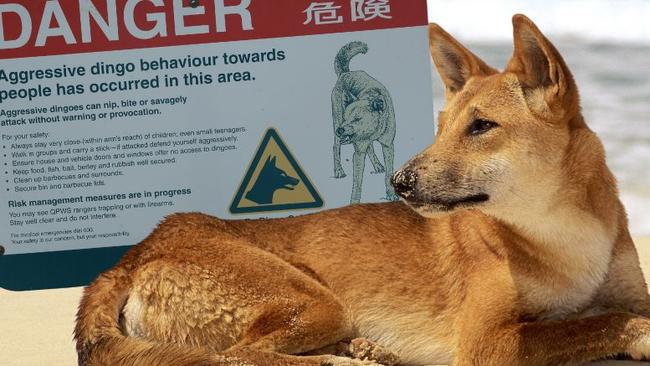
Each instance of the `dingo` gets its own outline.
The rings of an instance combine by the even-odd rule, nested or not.
[[[385,173],[386,199],[392,201],[398,199],[391,185],[390,179],[393,171],[394,155],[394,141],[396,133],[396,124],[394,108],[391,96],[385,86],[362,70],[350,71],[350,62],[356,55],[368,53],[368,46],[365,42],[356,41],[348,44],[340,49],[335,59],[335,70],[337,77],[337,81],[332,93],[332,112],[335,134],[333,150],[335,178],[342,178],[346,176],[341,164],[341,144],[350,144],[354,145],[353,164],[353,185],[350,203],[359,203],[361,199],[362,185],[366,158],[368,154],[374,169],[373,173]],[[375,152],[373,144],[376,140],[381,144],[385,167],[381,164]]]
[[[273,202],[274,194],[277,190],[284,189],[289,190],[293,190],[295,186],[299,184],[300,180],[290,176],[283,170],[276,166],[277,156],[269,156],[266,161],[259,175],[252,188],[246,193],[245,197],[249,200],[259,204],[269,204]]]
[[[79,308],[76,335],[80,365],[368,365],[383,364],[420,365],[443,363],[458,365],[544,365],[575,364],[619,354],[641,359],[650,355],[650,301],[613,177],[605,164],[603,146],[581,117],[576,84],[557,50],[524,15],[514,16],[514,54],[503,73],[492,69],[436,25],[430,25],[430,49],[446,89],[447,105],[441,114],[435,143],[410,161],[392,177],[395,190],[407,203],[364,204],[288,219],[241,221],[226,221],[200,214],[172,214],[145,240],[129,252],[116,267],[102,274],[87,290]],[[326,346],[352,338],[344,358]]]

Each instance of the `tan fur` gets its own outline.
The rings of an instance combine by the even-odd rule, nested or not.
[[[394,178],[406,203],[364,204],[294,218],[229,222],[197,213],[171,215],[153,233],[87,288],[79,309],[76,334],[80,365],[373,365],[374,361],[319,354],[341,340],[364,337],[397,354],[402,365],[452,364],[456,366],[483,365],[543,365],[576,364],[619,354],[639,359],[650,355],[650,302],[634,245],[628,233],[625,212],[617,196],[615,180],[606,166],[602,144],[580,116],[577,86],[559,53],[530,20],[520,15],[514,17],[515,52],[505,71],[499,73],[472,54],[437,25],[430,26],[432,58],[447,87],[447,105],[441,114],[435,143],[406,164]],[[387,353],[365,341],[353,341],[362,351],[349,352],[351,356],[370,358]],[[477,135],[467,129],[478,119],[493,121],[499,125]]]

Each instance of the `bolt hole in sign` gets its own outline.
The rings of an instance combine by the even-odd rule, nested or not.
[[[0,169],[2,176],[0,207],[0,286],[11,291],[84,285],[115,263],[128,247],[141,241],[166,214],[182,211],[200,211],[231,220],[296,215],[354,203],[397,199],[388,182],[389,173],[433,140],[433,111],[430,56],[428,51],[426,1],[368,0],[61,0],[39,1],[8,0],[0,3]]]

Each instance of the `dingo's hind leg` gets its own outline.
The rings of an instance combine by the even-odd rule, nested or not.
[[[237,237],[224,233],[210,240],[210,251],[201,250],[206,246],[194,247],[188,243],[184,258],[161,258],[140,266],[134,275],[134,283],[124,310],[124,331],[129,336],[158,343],[205,348],[213,352],[223,365],[237,365],[249,363],[253,365],[319,365],[323,364],[356,366],[376,364],[371,362],[364,363],[332,355],[310,356],[295,356],[352,338],[352,327],[342,305],[329,289],[282,259]]]
[[[375,151],[373,144],[371,143],[369,146],[368,151],[368,155],[373,166],[373,169],[372,174],[377,174],[384,173],[385,171],[385,167],[381,163]]]
[[[393,173],[394,155],[394,146],[392,142],[389,144],[382,144],[382,150],[386,169],[385,174],[386,199],[390,201],[397,201],[398,198],[392,186],[391,182],[391,178]]]

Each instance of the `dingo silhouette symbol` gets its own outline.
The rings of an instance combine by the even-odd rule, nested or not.
[[[260,173],[251,190],[246,193],[245,198],[259,204],[268,204],[273,203],[273,197],[275,192],[280,189],[293,190],[296,185],[300,183],[299,179],[290,176],[283,170],[276,166],[277,158],[276,156],[269,156],[266,161]]]
[[[316,189],[278,134],[275,129],[269,128],[266,132],[241,182],[230,207],[230,213],[237,214],[315,208],[323,207],[323,201]]]

